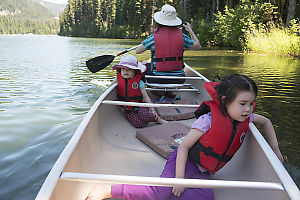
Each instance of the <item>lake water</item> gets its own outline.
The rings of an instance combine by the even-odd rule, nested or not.
[[[93,80],[104,79],[112,80],[115,74],[109,67],[95,74],[90,73],[85,65],[85,61],[98,55],[109,54],[113,55],[127,48],[137,45],[139,41],[133,40],[122,40],[71,38],[55,36],[0,36],[0,199],[34,199],[47,175],[58,157],[72,136],[82,119],[96,100],[105,91],[105,86],[93,84]],[[286,159],[285,166],[297,184],[300,185],[300,98],[300,59],[288,57],[253,55],[244,55],[236,51],[200,50],[202,51],[185,51],[185,60],[188,64],[211,80],[232,73],[241,73],[253,78],[257,83],[259,88],[257,113],[267,116],[273,122],[278,138],[281,151]],[[139,60],[149,59],[149,52],[138,56]],[[119,56],[113,62],[119,61]]]

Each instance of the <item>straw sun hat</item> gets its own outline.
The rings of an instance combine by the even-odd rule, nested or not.
[[[146,71],[146,66],[142,64],[142,63],[138,61],[136,57],[132,55],[126,55],[122,57],[119,63],[113,66],[112,69],[124,68],[137,69],[141,71],[142,73]]]
[[[169,5],[164,5],[161,10],[161,11],[155,13],[154,16],[154,20],[159,24],[169,26],[177,26],[182,24],[182,23],[181,19],[176,16],[176,9],[173,7]]]

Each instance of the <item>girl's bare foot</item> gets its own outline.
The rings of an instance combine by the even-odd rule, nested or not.
[[[104,199],[112,197],[111,196],[111,187],[110,185],[106,185],[98,184],[93,187],[93,188],[89,193],[85,200],[100,200]]]
[[[165,124],[169,122],[159,117],[158,118],[157,123],[160,124]]]

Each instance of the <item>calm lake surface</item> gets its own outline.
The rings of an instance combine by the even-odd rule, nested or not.
[[[47,175],[58,157],[72,136],[79,124],[95,101],[104,91],[106,87],[93,84],[91,80],[104,79],[112,80],[115,74],[109,67],[95,74],[90,73],[85,65],[85,61],[96,56],[106,54],[115,54],[125,49],[136,45],[140,42],[133,40],[124,40],[72,38],[54,36],[0,36],[0,199],[34,199]],[[185,51],[185,61],[196,70],[211,80],[218,80],[214,77],[234,73],[246,74],[257,82],[259,89],[259,94],[257,100],[258,106],[256,112],[270,118],[274,125],[278,138],[281,151],[286,159],[285,166],[299,187],[300,181],[300,59],[288,57],[253,55],[244,55],[236,51],[200,50],[202,51]],[[145,60],[149,58],[149,52],[138,56],[139,60]],[[120,58],[116,58],[113,62],[118,62]]]

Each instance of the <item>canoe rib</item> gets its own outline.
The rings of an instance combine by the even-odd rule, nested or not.
[[[69,172],[65,172],[61,175],[60,179],[64,180],[73,181],[95,181],[104,183],[115,184],[129,184],[140,185],[163,186],[170,186],[168,187],[177,186],[182,186],[194,188],[241,188],[269,190],[277,190],[284,191],[283,185],[279,183],[265,182],[241,181],[212,180],[192,179],[170,178],[151,177],[133,176],[110,175],[104,174],[75,173]]]

